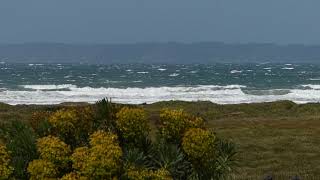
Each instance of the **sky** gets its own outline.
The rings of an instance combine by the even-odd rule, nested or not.
[[[0,0],[0,43],[54,42],[69,43],[125,43],[148,42],[184,42],[217,41],[229,43],[271,43],[288,44],[292,43],[307,44],[320,44],[320,10],[320,0],[315,0]]]

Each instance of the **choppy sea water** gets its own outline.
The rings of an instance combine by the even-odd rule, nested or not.
[[[92,103],[105,97],[111,98],[114,102],[135,104],[174,100],[197,101],[210,101],[221,104],[231,104],[274,101],[281,100],[290,100],[297,103],[320,102],[320,65],[312,64],[271,64],[267,63],[259,64],[219,64],[203,65],[199,64],[187,65],[173,65],[159,64],[155,65],[135,64],[110,65],[64,64],[9,64],[4,62],[0,64],[0,102],[12,104],[56,104],[64,102],[88,102]]]

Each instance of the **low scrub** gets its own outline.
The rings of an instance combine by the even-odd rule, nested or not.
[[[150,117],[144,110],[134,106],[129,107],[116,105],[105,99],[93,105],[82,107],[68,107],[52,112],[43,112],[35,113],[30,121],[31,126],[15,120],[9,127],[2,126],[1,136],[4,144],[0,146],[0,176],[4,179],[70,179],[123,179],[160,180],[183,179],[224,179],[228,178],[236,164],[235,158],[236,149],[233,143],[221,139],[212,130],[205,128],[205,121],[200,117],[193,116],[180,109],[163,109],[159,115],[159,122],[156,126],[156,133],[151,135]],[[18,156],[21,162],[16,161]],[[19,138],[24,141],[20,143]],[[23,166],[19,165],[22,161]]]

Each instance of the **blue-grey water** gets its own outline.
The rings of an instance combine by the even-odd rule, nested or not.
[[[152,65],[138,64],[100,65],[76,64],[9,64],[4,62],[0,64],[0,102],[12,104],[55,104],[63,102],[94,102],[105,97],[112,98],[115,102],[136,104],[141,103],[151,103],[159,101],[176,100],[196,101],[201,100],[210,101],[221,104],[230,104],[273,101],[280,100],[290,100],[299,103],[320,102],[320,65],[312,64],[272,64],[268,63],[258,64],[217,64],[205,65],[201,64],[185,65],[178,65],[156,64]]]

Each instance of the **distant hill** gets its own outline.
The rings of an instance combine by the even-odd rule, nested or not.
[[[252,43],[246,44],[228,44],[216,42],[203,42],[199,43],[147,43],[125,44],[73,44],[51,43],[30,43],[22,44],[0,45],[0,61],[10,62],[25,63],[77,63],[81,62],[86,63],[205,63],[228,62],[301,62],[320,62],[320,46],[316,45],[287,45],[265,44]]]

